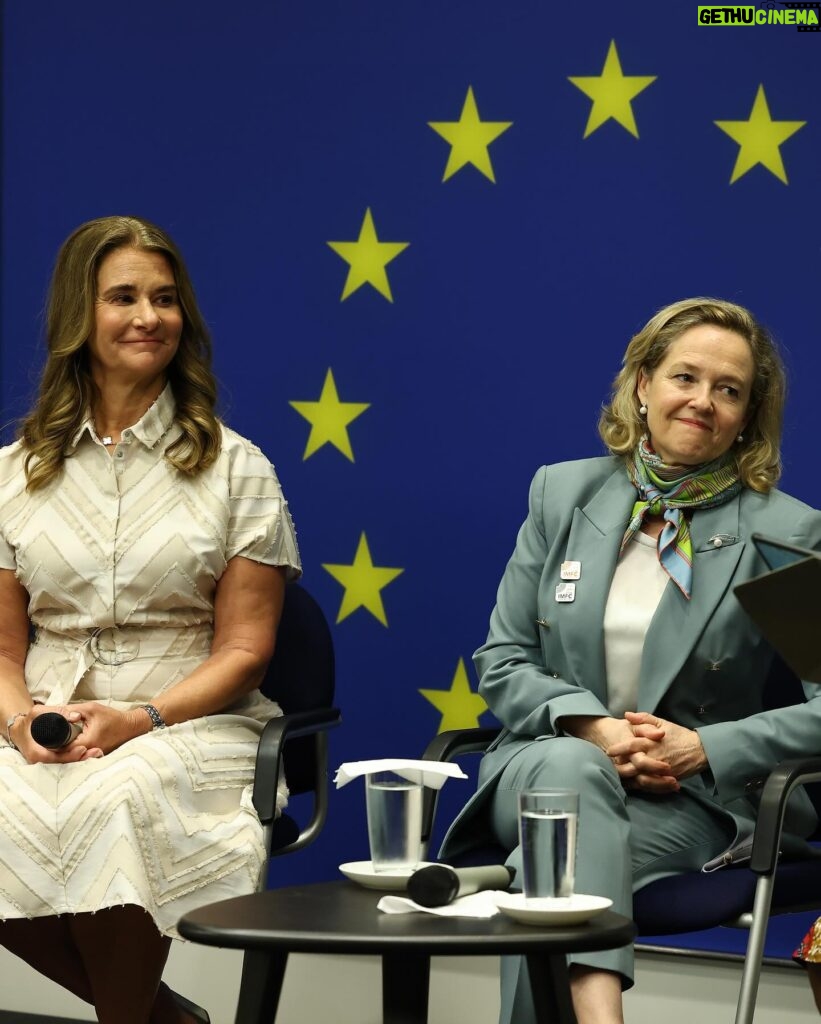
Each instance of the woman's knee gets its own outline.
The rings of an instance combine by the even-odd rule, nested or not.
[[[529,789],[571,789],[581,792],[589,788],[618,783],[618,775],[610,759],[596,746],[590,742],[572,737],[554,737],[549,739],[535,741],[515,756],[504,770],[500,780],[500,786],[518,791]]]

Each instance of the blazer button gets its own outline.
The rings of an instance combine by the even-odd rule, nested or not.
[[[699,705],[696,709],[696,714],[700,716],[704,715],[706,713],[706,709],[703,705]]]

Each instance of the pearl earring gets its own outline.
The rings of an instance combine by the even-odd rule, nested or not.
[[[642,416],[646,416],[648,411],[646,404],[642,404],[639,408],[639,415]]]
[[[743,434],[739,433],[739,434],[736,439],[739,444],[743,442],[744,439]]]

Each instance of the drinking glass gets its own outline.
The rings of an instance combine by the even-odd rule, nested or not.
[[[377,872],[401,871],[415,868],[419,862],[421,839],[423,786],[419,783],[410,781],[390,771],[372,773],[366,776],[366,802],[369,842],[373,869]]]
[[[526,899],[565,898],[573,895],[579,799],[577,792],[568,790],[528,790],[519,793],[519,834],[522,852],[523,868],[522,888]]]

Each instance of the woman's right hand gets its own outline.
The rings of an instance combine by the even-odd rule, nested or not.
[[[40,715],[49,712],[61,714],[73,723],[81,721],[81,715],[64,706],[55,707],[44,705],[34,705],[25,716],[17,718],[9,731],[10,737],[19,751],[30,764],[43,763],[47,764],[72,763],[102,756],[102,750],[88,746],[83,740],[82,732],[70,743],[64,747],[56,749],[49,749],[35,742],[31,735],[31,722]]]

